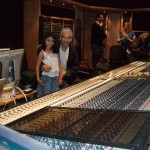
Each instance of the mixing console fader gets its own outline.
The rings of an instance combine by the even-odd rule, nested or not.
[[[26,103],[6,111],[0,112],[0,124],[7,126],[22,133],[30,135],[31,137],[40,142],[45,143],[52,149],[64,150],[64,148],[68,150],[80,150],[78,149],[90,150],[150,150],[150,128],[149,130],[150,122],[150,61],[138,61],[121,67],[101,75],[100,75],[64,89]]]
[[[86,102],[85,104],[81,105],[82,108],[86,108],[105,109],[111,109],[130,110],[139,110],[145,101],[146,103],[150,97],[150,79],[127,79],[102,93],[100,95],[96,95],[92,100],[93,101]]]
[[[143,147],[147,146],[148,141],[146,140],[150,135],[149,130],[150,116],[150,112],[146,112],[124,111],[103,110],[97,109],[98,110],[91,109],[69,108],[52,108],[48,107],[44,109],[29,115],[23,118],[8,125],[11,128],[20,132],[28,134],[32,136],[36,139],[44,137],[45,142],[51,141],[47,138],[65,139],[72,140],[77,142],[86,141],[94,142],[99,145],[104,145],[112,147],[117,147],[118,144],[121,148],[126,148],[129,146],[135,149],[139,149]],[[36,136],[40,136],[39,138],[35,138]]]

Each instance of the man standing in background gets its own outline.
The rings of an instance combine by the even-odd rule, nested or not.
[[[100,13],[96,15],[96,22],[92,25],[91,32],[91,41],[92,57],[92,67],[95,69],[98,62],[101,60],[101,61],[105,59],[104,52],[104,42],[106,38],[105,30],[103,26],[103,22],[104,18],[103,14],[100,14]]]

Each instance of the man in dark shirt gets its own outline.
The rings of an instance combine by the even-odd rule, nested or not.
[[[92,25],[91,32],[91,41],[92,57],[92,67],[95,68],[96,68],[96,66],[99,61],[104,59],[104,41],[106,38],[105,30],[103,26],[103,22],[104,18],[102,14],[100,14],[100,13],[96,15],[96,22]]]

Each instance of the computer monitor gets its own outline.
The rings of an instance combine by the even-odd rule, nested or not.
[[[15,50],[11,50],[0,52],[0,78],[6,78],[6,83],[8,83],[12,81],[19,82],[21,78],[20,74],[22,61],[23,56],[24,52],[24,49],[17,49]]]
[[[1,97],[3,92],[3,88],[5,83],[5,78],[1,78],[3,79],[0,79],[0,99]]]

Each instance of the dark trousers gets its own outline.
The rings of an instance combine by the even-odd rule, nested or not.
[[[66,76],[63,78],[63,82],[61,86],[59,87],[62,89],[66,88],[72,85],[82,82],[82,80],[78,77],[80,76],[76,75],[74,76]]]
[[[135,59],[133,53],[131,52],[127,49],[126,52],[126,59],[127,63],[131,63],[135,61]]]
[[[92,53],[92,67],[95,68],[96,68],[97,63],[102,59],[104,59],[104,50],[103,46],[97,45],[91,45]]]

